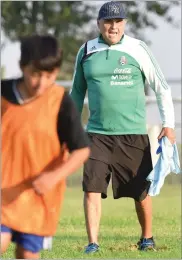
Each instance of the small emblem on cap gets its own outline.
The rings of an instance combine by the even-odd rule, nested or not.
[[[115,13],[115,14],[119,14],[119,10],[120,11],[118,6],[114,5],[111,6],[111,11]]]

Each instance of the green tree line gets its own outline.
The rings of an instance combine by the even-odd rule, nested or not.
[[[60,45],[64,51],[64,61],[62,69],[60,73],[60,78],[66,80],[71,79],[73,74],[75,60],[77,51],[82,44],[89,39],[96,37],[98,33],[96,21],[98,12],[98,6],[93,1],[1,1],[1,21],[2,29],[6,36],[8,38],[12,41],[18,41],[23,36],[38,33],[51,33],[60,41]],[[156,22],[156,17],[162,17],[167,23],[175,24],[176,21],[170,15],[170,11],[173,6],[180,5],[180,1],[148,1],[144,2],[136,1],[121,1],[128,15],[128,22],[127,31],[132,35],[136,37],[144,38],[143,31],[146,27],[157,28]],[[107,1],[102,1],[103,3]]]

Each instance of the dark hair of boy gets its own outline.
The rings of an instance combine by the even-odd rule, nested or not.
[[[56,68],[60,67],[62,63],[63,53],[57,41],[53,36],[49,35],[39,36],[41,35],[32,35],[34,36],[29,36],[21,38],[21,45],[20,50],[21,48],[20,66],[23,67],[27,65],[32,64],[37,70],[46,71],[52,71]]]

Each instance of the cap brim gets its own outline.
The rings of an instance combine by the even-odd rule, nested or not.
[[[97,18],[100,20],[101,19],[105,20],[116,19],[127,19],[127,17],[125,16],[120,17],[122,16],[107,16],[105,17]]]

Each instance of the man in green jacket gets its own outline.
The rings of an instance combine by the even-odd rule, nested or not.
[[[173,144],[175,142],[174,125],[174,111],[170,88],[167,84],[161,71],[155,59],[147,46],[143,41],[130,37],[124,33],[126,22],[126,15],[120,2],[115,2],[111,1],[104,4],[99,11],[97,23],[101,34],[96,39],[90,40],[82,45],[77,55],[71,95],[81,114],[82,110],[86,91],[88,91],[89,118],[87,127],[87,131],[91,141],[91,154],[89,159],[84,166],[83,183],[84,199],[84,206],[87,232],[89,243],[85,250],[86,253],[95,252],[99,250],[98,240],[99,226],[101,214],[101,198],[106,198],[108,185],[111,177],[114,200],[125,196],[135,199],[135,206],[138,218],[141,228],[141,236],[138,244],[139,250],[155,249],[155,244],[152,233],[152,206],[151,197],[147,194],[151,183],[145,180],[153,168],[151,158],[150,145],[146,127],[146,118],[145,95],[144,89],[146,80],[156,94],[156,98],[162,121],[162,129],[158,139],[166,135]]]

